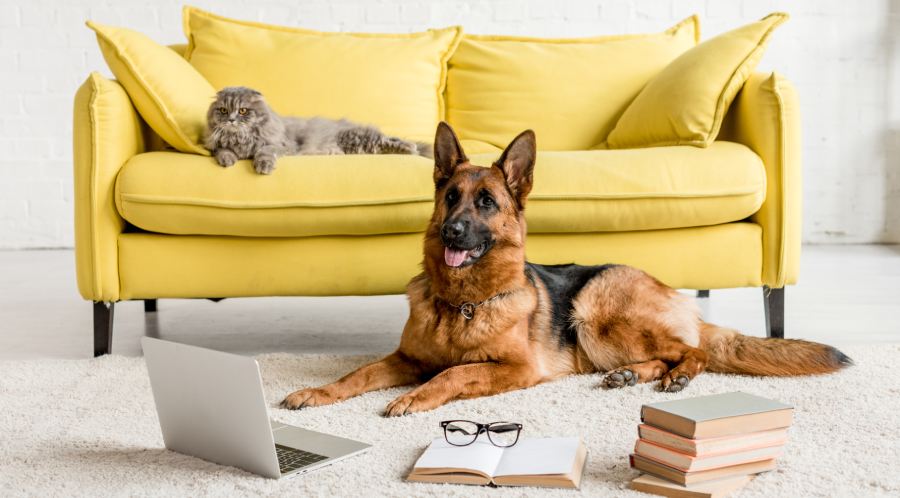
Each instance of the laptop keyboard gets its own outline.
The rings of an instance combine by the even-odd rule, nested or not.
[[[284,474],[310,465],[329,458],[325,456],[276,444],[276,451],[279,463],[281,473]]]

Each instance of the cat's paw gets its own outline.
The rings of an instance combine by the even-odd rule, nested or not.
[[[220,166],[226,167],[230,167],[236,163],[238,159],[237,155],[233,152],[229,150],[225,149],[220,149],[215,152],[215,158],[217,162]]]
[[[393,153],[402,154],[416,155],[418,151],[417,145],[399,138],[393,137],[387,137],[385,141],[385,149]]]
[[[256,157],[253,162],[254,169],[257,173],[265,175],[271,174],[275,168],[276,161],[274,157],[264,156],[266,157]]]

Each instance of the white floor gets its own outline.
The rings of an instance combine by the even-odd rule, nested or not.
[[[144,315],[142,302],[123,302],[116,305],[113,353],[129,355],[140,355],[139,338],[146,334],[228,351],[251,354],[269,352],[353,354],[389,352],[396,346],[407,312],[404,296],[230,299],[216,303],[204,300],[160,300],[158,313]],[[900,246],[806,246],[803,253],[800,285],[788,288],[786,302],[786,337],[805,338],[837,345],[848,344],[900,342]],[[87,358],[92,352],[92,324],[91,305],[79,297],[75,284],[73,252],[66,250],[0,252],[0,359],[47,358]],[[734,327],[753,335],[764,335],[761,289],[714,290],[705,305],[707,320]]]

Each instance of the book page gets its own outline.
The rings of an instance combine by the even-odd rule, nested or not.
[[[521,440],[515,445],[506,449],[495,471],[495,476],[568,474],[573,470],[580,442],[579,437],[566,437],[562,438],[550,438],[528,439]]]
[[[504,450],[491,444],[482,437],[470,445],[458,447],[451,445],[443,438],[435,438],[415,464],[415,470],[432,468],[449,469],[471,469],[492,477],[503,454]]]

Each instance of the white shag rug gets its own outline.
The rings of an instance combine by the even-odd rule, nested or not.
[[[143,358],[111,356],[90,360],[13,361],[0,363],[0,496],[210,496],[214,495],[389,496],[647,496],[627,489],[628,481],[638,474],[628,467],[627,456],[634,443],[642,403],[739,390],[773,398],[795,405],[795,419],[785,454],[775,471],[759,476],[738,494],[743,497],[806,496],[899,496],[900,490],[900,382],[895,368],[900,362],[900,344],[844,348],[857,365],[831,376],[786,379],[741,377],[710,374],[701,375],[681,394],[662,394],[645,385],[613,391],[598,389],[600,375],[575,376],[530,389],[486,398],[455,402],[430,412],[386,420],[379,413],[402,389],[374,392],[336,405],[293,412],[275,407],[285,394],[296,388],[331,381],[374,357],[268,355],[259,357],[272,418],[283,422],[374,443],[370,452],[294,479],[272,480],[164,450]],[[581,491],[527,488],[497,488],[409,483],[403,479],[426,444],[439,434],[439,420],[461,418],[483,421],[510,420],[524,423],[523,437],[578,435],[584,438],[589,454]]]

